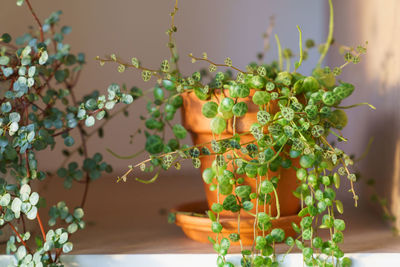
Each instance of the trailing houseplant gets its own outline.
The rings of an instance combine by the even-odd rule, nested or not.
[[[72,29],[67,26],[59,27],[59,19],[61,11],[55,12],[43,21],[38,18],[29,0],[16,0],[18,6],[24,5],[29,9],[37,25],[27,33],[13,41],[9,33],[0,33],[0,134],[0,170],[2,174],[0,180],[0,224],[3,229],[11,229],[7,244],[6,253],[14,255],[12,264],[16,266],[62,266],[60,255],[70,252],[74,247],[69,237],[80,229],[85,227],[83,208],[86,202],[89,186],[91,182],[99,178],[103,173],[112,171],[111,166],[103,161],[101,153],[92,153],[86,145],[88,139],[96,134],[103,135],[103,126],[115,115],[126,111],[126,106],[111,115],[107,113],[107,109],[111,104],[96,91],[80,99],[76,95],[77,84],[82,68],[85,63],[85,57],[83,53],[75,54],[71,53],[70,45],[64,42],[64,38]],[[82,183],[85,188],[82,198],[74,209],[69,209],[63,200],[56,205],[49,208],[50,219],[47,224],[39,217],[46,209],[45,199],[38,194],[35,189],[40,187],[41,181],[57,176],[64,178],[64,187],[69,188],[75,183]],[[49,173],[42,169],[40,161],[37,156],[40,151],[47,153],[60,145],[65,159],[55,173]],[[131,103],[136,96],[129,93],[124,93],[114,88],[114,97],[108,101]],[[106,120],[93,131],[87,133],[85,126],[92,126],[95,120]],[[78,133],[79,138],[76,142],[72,134],[73,130]],[[27,223],[34,220],[38,223]]]
[[[178,68],[178,56],[173,36],[177,29],[173,21],[177,11],[177,1],[171,16],[171,25],[167,32],[169,39],[167,45],[170,49],[171,59],[162,61],[160,68],[152,69],[144,67],[137,58],[132,58],[131,63],[126,63],[114,54],[107,58],[97,58],[101,63],[116,62],[120,73],[130,68],[141,70],[144,82],[156,77],[157,84],[146,92],[153,93],[154,99],[148,99],[148,116],[144,116],[146,141],[145,149],[150,155],[148,159],[131,166],[119,179],[124,181],[136,170],[156,173],[151,180],[135,179],[141,182],[150,183],[156,180],[160,171],[175,167],[179,170],[182,160],[190,159],[196,169],[202,167],[202,176],[210,191],[216,192],[207,214],[210,220],[211,229],[214,234],[209,239],[218,255],[217,266],[233,266],[226,257],[231,244],[238,242],[241,246],[242,266],[278,266],[273,246],[277,242],[286,242],[290,251],[295,247],[302,251],[305,264],[309,266],[349,266],[351,262],[339,247],[344,237],[345,221],[335,216],[344,212],[342,202],[336,198],[336,190],[340,189],[341,180],[346,179],[350,182],[349,190],[357,207],[358,197],[353,187],[358,177],[352,171],[353,159],[328,140],[332,135],[339,143],[349,141],[339,133],[347,124],[346,109],[362,105],[371,105],[363,103],[342,107],[341,102],[352,94],[355,86],[337,79],[346,65],[360,63],[360,56],[366,52],[366,45],[344,49],[344,64],[334,68],[321,66],[333,39],[333,2],[329,0],[330,12],[329,33],[326,42],[319,47],[321,55],[311,75],[304,75],[298,72],[309,48],[315,45],[310,39],[303,44],[302,33],[299,27],[299,59],[292,67],[291,60],[295,55],[288,49],[282,50],[278,36],[276,38],[280,59],[269,64],[249,64],[245,70],[235,67],[229,57],[221,65],[210,60],[205,53],[200,57],[189,55],[193,62],[202,61],[209,63],[208,70],[212,75],[200,71],[186,77]],[[300,206],[298,211],[299,223],[293,222],[292,227],[296,233],[295,237],[285,235],[284,229],[272,227],[274,221],[279,219],[281,208],[279,197],[279,185],[288,175],[279,176],[285,170],[291,170],[297,179],[290,184],[296,188],[292,192]],[[254,225],[254,237],[250,249],[246,249],[241,241],[240,219],[247,216],[253,219]],[[200,138],[203,130],[193,133],[194,145],[182,145],[180,140],[185,138],[188,130],[193,132],[195,127],[205,123],[194,116],[186,118],[188,113],[200,112],[208,122],[208,137]],[[220,220],[226,214],[237,217],[238,230],[227,235]],[[183,125],[170,123],[175,113],[183,106]],[[163,132],[168,128],[173,131],[175,138],[166,141]],[[329,238],[323,238],[320,233],[326,231]],[[192,105],[196,106],[194,110],[185,110]],[[221,67],[228,70],[217,72]]]

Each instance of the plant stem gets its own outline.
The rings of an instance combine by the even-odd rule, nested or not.
[[[13,231],[17,236],[20,240],[21,242],[30,254],[30,250],[29,248],[25,242],[22,238],[21,236],[15,228],[9,221],[8,223],[9,225]]]
[[[36,216],[38,221],[38,225],[39,224],[42,235],[44,242],[46,242],[46,236],[42,222],[40,217],[39,212],[37,212],[37,216]]]
[[[168,46],[170,51],[171,56],[175,66],[175,71],[176,69],[177,73],[180,73],[178,65],[178,59],[176,51],[176,43],[173,37],[174,29],[176,29],[175,24],[175,16],[178,10],[178,0],[176,0],[173,12],[171,14],[171,19],[170,28],[168,32],[169,40]]]
[[[299,46],[300,58],[298,64],[295,64],[295,73],[300,66],[301,66],[303,60],[303,56],[302,39],[302,33],[300,28],[297,24],[297,28],[299,32]]]
[[[202,58],[196,57],[191,54],[188,55],[188,56],[193,59],[201,61],[205,61],[216,66],[224,67],[228,67],[233,69],[237,71],[245,74],[246,73],[248,72],[243,71],[236,67],[227,65],[225,64],[219,64],[215,63],[212,61],[206,58]]]
[[[81,145],[83,150],[84,158],[87,159],[88,157],[88,151],[85,137],[83,128],[81,124],[78,124],[77,127],[78,127],[81,140],[82,144]],[[90,181],[89,173],[87,171],[86,174],[86,180],[84,192],[81,203],[80,207],[83,208],[85,204],[88,192]],[[74,106],[78,106],[76,98],[71,86],[68,86],[68,91],[69,89],[70,93]]]
[[[145,149],[143,149],[131,155],[126,156],[122,156],[117,154],[110,149],[108,148],[106,148],[106,151],[110,153],[113,156],[119,159],[132,159],[138,156],[144,152],[145,152]]]
[[[355,192],[354,187],[354,183],[351,179],[350,181],[351,188],[350,191],[351,191],[353,195],[353,199],[355,200],[355,207],[357,207],[358,203],[357,205],[358,196]],[[335,151],[334,149],[325,138],[321,136],[320,139],[327,145],[328,145],[331,150],[335,153]],[[341,157],[340,160],[348,175],[350,175],[350,172],[345,163],[343,159]]]
[[[281,72],[283,69],[283,62],[282,51],[281,44],[279,38],[277,34],[275,34],[275,37],[278,49],[279,63],[279,68]]]
[[[330,16],[329,27],[329,31],[327,39],[325,44],[323,52],[322,52],[318,62],[317,66],[321,66],[322,62],[326,55],[329,49],[333,38],[334,24],[334,12],[332,2],[332,0],[329,0]]]
[[[364,105],[368,105],[371,109],[376,110],[375,106],[372,105],[366,102],[361,102],[363,103],[360,103],[348,106],[336,106],[337,109],[348,109],[359,106]]]
[[[277,192],[275,188],[276,187],[273,187],[273,191],[275,196],[276,204],[277,215],[276,216],[274,219],[279,219],[280,217],[280,205]]]
[[[30,3],[30,0],[25,0],[25,2],[26,2],[31,13],[39,26],[40,34],[41,38],[41,42],[44,42],[44,35],[42,25],[36,14],[33,9]]]

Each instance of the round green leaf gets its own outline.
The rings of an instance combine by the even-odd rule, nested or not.
[[[176,138],[181,139],[182,139],[186,138],[187,132],[187,130],[180,124],[175,124],[173,127],[173,132],[176,137]]]
[[[218,111],[218,104],[215,102],[211,101],[206,103],[202,106],[202,113],[205,117],[209,118],[213,118],[217,115]]]
[[[216,117],[212,119],[210,123],[210,127],[213,133],[217,134],[221,134],[226,128],[227,125],[226,120],[220,117]]]

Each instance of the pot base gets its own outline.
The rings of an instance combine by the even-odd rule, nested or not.
[[[204,214],[209,209],[206,201],[201,201],[199,202],[192,202],[183,204],[172,210],[172,212],[177,212],[175,222],[177,226],[181,227],[186,236],[196,241],[204,243],[211,243],[208,239],[209,236],[215,239],[216,235],[215,233],[211,231],[211,220],[207,217],[196,216],[196,214]],[[284,230],[286,237],[290,236],[294,237],[296,234],[292,227],[292,222],[299,224],[301,218],[296,215],[284,216],[272,221],[272,228],[280,228]],[[254,238],[254,218],[241,218],[240,223],[240,234],[243,245],[252,245]],[[220,222],[223,226],[222,237],[228,237],[230,233],[238,233],[238,224],[237,217],[230,217],[220,216]],[[234,245],[239,245],[239,242],[230,242]],[[262,234],[261,230],[258,234]]]

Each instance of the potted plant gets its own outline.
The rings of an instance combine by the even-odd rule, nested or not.
[[[216,266],[234,266],[225,258],[232,243],[241,245],[242,266],[278,266],[273,247],[276,242],[285,242],[291,251],[295,246],[302,251],[306,266],[350,266],[351,260],[345,257],[339,246],[343,241],[344,221],[335,215],[343,212],[342,202],[336,198],[336,190],[340,189],[341,180],[348,178],[356,207],[358,198],[353,185],[357,178],[352,171],[353,159],[328,139],[332,136],[339,142],[349,141],[339,133],[347,124],[346,109],[365,104],[342,106],[341,102],[352,94],[354,85],[336,79],[347,64],[360,62],[360,56],[366,52],[366,45],[347,49],[344,54],[344,65],[333,68],[321,66],[333,39],[333,2],[329,0],[330,14],[329,33],[326,42],[319,47],[321,55],[311,75],[304,75],[298,72],[309,48],[314,47],[314,41],[307,40],[303,49],[302,33],[299,27],[299,44],[298,61],[291,65],[292,52],[288,49],[282,50],[279,39],[276,35],[280,59],[268,64],[251,64],[244,70],[234,66],[230,58],[219,64],[212,61],[205,54],[201,57],[189,55],[193,62],[204,61],[209,64],[208,70],[213,76],[198,71],[187,77],[178,68],[178,57],[173,35],[178,30],[173,21],[177,11],[177,1],[171,16],[171,25],[167,32],[169,37],[168,43],[171,53],[171,59],[162,61],[160,69],[151,69],[143,66],[137,58],[132,58],[131,63],[125,63],[114,54],[107,58],[96,58],[101,62],[117,62],[120,73],[131,67],[140,70],[144,81],[148,81],[154,76],[158,83],[148,91],[155,97],[147,106],[148,116],[144,117],[146,128],[146,151],[150,154],[148,159],[131,166],[119,179],[125,181],[130,173],[137,169],[147,172],[156,172],[151,180],[135,179],[148,184],[156,180],[160,171],[174,167],[179,169],[182,161],[187,159],[191,160],[195,168],[201,168],[209,203],[206,217],[191,210],[178,211],[170,216],[173,221],[192,222],[192,217],[200,219],[189,227],[182,226],[186,233],[196,240],[204,241],[204,222],[209,228],[209,240],[218,254]],[[183,123],[172,125],[171,121],[178,108],[182,108]],[[182,145],[180,140],[185,138],[188,131],[192,134],[194,146]],[[165,140],[162,133],[166,128],[171,129],[175,135],[173,139]],[[324,239],[319,235],[323,230],[329,233],[328,239]],[[251,232],[244,232],[245,228],[251,226]],[[222,73],[221,68],[228,69]],[[250,249],[245,248],[250,243]]]
[[[103,119],[107,121],[120,112],[109,114],[105,106],[105,97],[101,97],[97,91],[80,99],[75,94],[79,77],[85,62],[84,53],[73,54],[64,39],[72,29],[67,26],[60,27],[59,22],[61,11],[54,12],[45,20],[40,20],[33,9],[30,0],[16,0],[17,5],[22,5],[29,9],[37,26],[14,41],[9,33],[0,33],[0,148],[0,217],[0,226],[7,241],[6,252],[14,256],[11,264],[15,266],[62,266],[60,255],[70,252],[73,248],[70,235],[85,227],[83,208],[86,202],[90,183],[97,179],[105,172],[111,172],[111,166],[103,161],[101,154],[90,151],[86,145],[88,139],[98,133],[102,135],[102,124],[92,132],[85,131],[85,124],[90,127],[97,120]],[[45,199],[37,192],[44,180],[56,178],[57,175],[64,180],[64,187],[69,188],[74,184],[82,184],[85,188],[84,193],[74,209],[69,209],[65,202],[61,201],[49,209],[50,218],[48,223],[41,219],[45,210]],[[53,148],[62,146],[63,164],[58,168],[56,173],[48,173],[42,166],[36,155],[42,151],[49,154]],[[136,96],[128,92],[121,92],[116,89],[113,101],[131,103]],[[73,131],[78,132],[78,141],[71,135]]]

